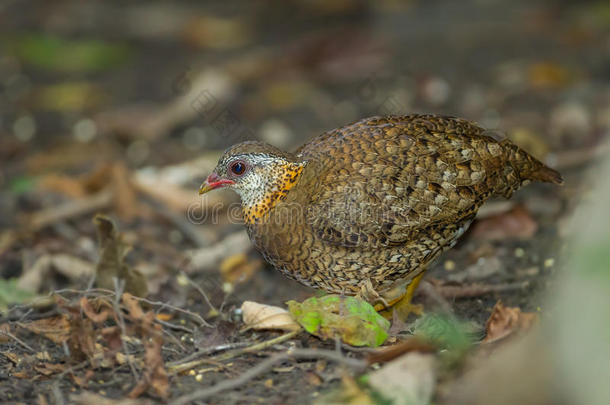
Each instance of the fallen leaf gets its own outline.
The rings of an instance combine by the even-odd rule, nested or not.
[[[508,238],[529,239],[535,235],[538,229],[538,224],[531,216],[526,208],[521,205],[517,205],[508,212],[486,218],[474,223],[472,229],[471,236],[488,240],[504,240]]]
[[[152,403],[150,400],[127,399],[127,398],[114,399],[105,397],[101,395],[91,392],[80,392],[82,393],[74,394],[70,395],[70,403],[78,405],[87,405],[91,404],[104,405],[148,405]]]
[[[25,323],[18,324],[22,327],[36,334],[44,336],[55,343],[61,345],[69,340],[71,332],[71,327],[68,319],[64,314],[56,316],[42,319]]]
[[[106,321],[110,317],[114,317],[114,311],[112,307],[107,308],[99,311],[99,312],[94,309],[87,297],[82,297],[80,301],[80,305],[83,312],[87,317],[95,323],[101,323]],[[103,302],[107,303],[107,301],[100,301]]]
[[[288,331],[292,331],[300,329],[300,326],[294,320],[288,311],[282,308],[275,306],[261,304],[250,301],[245,301],[241,307],[243,320],[246,326],[255,330],[268,329],[272,329]]]
[[[528,331],[538,320],[538,314],[534,313],[528,313],[522,312],[518,307],[505,307],[500,300],[495,305],[489,318],[486,323],[486,336],[481,343],[491,343],[505,338],[513,334]]]
[[[2,323],[4,324],[0,324],[0,343],[3,344],[8,342],[12,339],[7,335],[7,333],[11,333],[11,325],[7,323]]]
[[[131,221],[138,213],[140,211],[136,197],[135,190],[130,181],[130,175],[127,168],[124,164],[118,163],[112,166],[112,178],[111,183],[113,188],[114,204],[117,214],[126,221]]]
[[[37,372],[46,376],[63,372],[68,367],[64,364],[46,363],[41,363],[43,364],[35,365],[34,368]]]
[[[63,82],[40,87],[33,91],[31,98],[34,105],[39,109],[66,113],[71,111],[71,113],[98,109],[107,101],[108,96],[105,92],[103,87],[87,82],[80,81],[76,82]]]
[[[96,285],[101,288],[114,290],[114,278],[125,280],[125,291],[133,294],[137,296],[146,296],[148,291],[146,281],[143,275],[137,270],[132,268],[125,263],[125,257],[131,248],[121,240],[120,236],[113,221],[102,215],[98,215],[94,218],[94,222],[97,227],[98,237],[100,248],[100,258],[96,267]]]
[[[18,285],[18,280],[13,278],[14,279],[8,279],[0,278],[0,311],[6,310],[9,304],[19,303],[23,303],[28,301],[32,299],[35,295],[30,291],[23,288]]]
[[[300,325],[308,332],[324,339],[339,337],[343,341],[353,346],[368,346],[375,347],[380,345],[387,339],[390,322],[377,313],[370,304],[354,297],[343,297],[336,295],[328,295],[320,298],[312,297],[301,303],[292,300],[287,303],[291,314]]]
[[[129,55],[129,48],[123,44],[105,42],[93,39],[67,39],[45,34],[26,34],[14,39],[11,46],[11,51],[26,63],[44,69],[65,72],[86,72],[103,70],[114,67],[125,62]]]
[[[238,253],[225,258],[220,265],[220,272],[224,281],[233,284],[246,282],[263,266],[263,262],[259,259],[249,260],[247,255],[244,253]]]
[[[155,317],[155,313],[151,311],[144,313],[135,297],[128,293],[124,293],[122,297],[123,303],[127,306],[131,319],[138,324],[142,336],[145,343],[144,370],[140,380],[128,395],[129,398],[137,398],[151,388],[160,398],[167,399],[169,395],[169,380],[162,356],[163,335],[161,325],[154,323]]]
[[[54,255],[46,254],[39,257],[32,266],[28,267],[19,278],[17,285],[19,288],[33,293],[41,290],[49,276],[50,271],[53,270],[73,281],[91,277],[95,272],[95,267],[89,262],[81,259],[77,257],[65,254],[58,254]]]
[[[441,353],[442,357],[449,363],[453,363],[459,361],[466,353],[473,343],[476,330],[475,325],[458,320],[453,317],[437,314],[425,314],[415,321],[413,328],[413,336],[417,339],[443,350]]]
[[[413,352],[402,356],[388,363],[380,369],[370,374],[366,381],[368,385],[381,395],[384,399],[388,400],[394,405],[429,405],[432,398],[436,381],[436,372],[435,368],[436,362],[435,356],[431,354],[424,354]]]

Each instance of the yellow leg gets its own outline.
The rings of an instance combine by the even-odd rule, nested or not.
[[[398,311],[397,313],[401,318],[406,320],[410,313],[413,313],[417,315],[423,315],[423,306],[420,304],[412,304],[411,302],[415,292],[425,272],[423,271],[415,277],[407,286],[405,294],[393,300],[389,301],[389,303],[392,308],[385,308],[376,306],[375,309],[379,311],[385,309],[381,314],[387,317],[391,317],[393,311]]]

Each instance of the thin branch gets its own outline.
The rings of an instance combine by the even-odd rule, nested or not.
[[[158,301],[152,301],[145,298],[139,297],[134,296],[134,299],[148,304],[154,306],[158,306],[162,308],[168,308],[178,312],[184,313],[184,314],[188,315],[198,322],[200,326],[212,327],[213,326],[203,319],[200,315],[195,313],[178,307],[170,304]]]
[[[204,299],[206,303],[210,308],[210,309],[216,313],[220,314],[220,313],[211,302],[208,296],[205,292],[200,286],[187,276],[187,275],[183,270],[179,273],[201,294]]]
[[[30,346],[26,343],[14,335],[7,331],[0,330],[0,334],[2,334],[12,339],[29,351],[36,354],[36,350],[35,350]]]
[[[367,367],[367,362],[363,360],[355,359],[342,356],[334,351],[311,349],[296,349],[283,353],[277,354],[265,360],[233,379],[223,381],[211,387],[201,389],[180,397],[172,402],[176,405],[185,405],[193,401],[206,399],[223,391],[233,389],[242,386],[249,381],[265,373],[278,363],[290,359],[324,359],[337,362],[360,371]]]
[[[247,342],[236,342],[234,343],[230,343],[222,344],[214,346],[207,347],[197,351],[182,359],[172,362],[167,363],[166,366],[170,367],[174,367],[191,361],[205,355],[211,354],[216,352],[235,349],[247,346],[250,344]]]
[[[470,298],[492,293],[526,289],[530,286],[530,281],[524,281],[522,282],[494,284],[483,284],[477,283],[460,286],[444,285],[435,285],[434,287],[440,295],[446,298]]]
[[[111,204],[113,197],[113,191],[109,189],[104,189],[96,194],[67,202],[57,206],[46,208],[31,215],[30,220],[30,227],[35,231],[39,230],[49,225],[72,218],[102,209]]]
[[[123,314],[120,308],[120,298],[123,292],[125,284],[125,280],[120,280],[113,276],[113,280],[115,288],[115,298],[113,301],[114,310],[118,317],[118,321],[122,336],[126,336],[127,336],[125,324]],[[135,367],[130,357],[126,341],[123,337],[121,337],[121,341],[123,348],[124,353],[131,370],[134,377],[135,381],[139,381],[139,376]]]
[[[193,330],[187,327],[180,325],[175,324],[161,320],[157,318],[153,320],[157,323],[170,329],[182,331],[191,334],[195,333],[194,332]]]
[[[257,352],[273,346],[279,343],[281,343],[290,339],[297,335],[299,331],[292,331],[281,336],[239,349],[233,350],[211,358],[216,361],[223,361],[228,360],[240,355],[248,353]],[[191,369],[200,365],[208,363],[208,359],[199,359],[188,362],[183,362],[172,367],[168,367],[168,371],[173,374],[182,372]]]

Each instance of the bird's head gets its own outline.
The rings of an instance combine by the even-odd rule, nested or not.
[[[203,194],[215,189],[225,187],[235,190],[241,197],[246,222],[254,222],[280,201],[286,198],[288,190],[295,185],[306,162],[300,162],[291,154],[282,151],[268,144],[255,141],[247,141],[233,146],[226,150],[220,159],[216,167],[203,183],[198,193]]]

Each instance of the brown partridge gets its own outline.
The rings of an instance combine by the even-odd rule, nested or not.
[[[265,143],[250,141],[235,145],[226,150],[214,171],[201,186],[201,194],[220,187],[232,188],[241,196],[244,219],[251,240],[267,261],[284,274],[308,286],[339,294],[358,295],[372,302],[396,299],[413,280],[418,281],[428,265],[444,250],[452,247],[469,226],[483,202],[493,196],[508,197],[523,184],[532,180],[562,184],[562,176],[507,140],[501,140],[468,120],[430,115],[409,115],[368,118],[318,136],[290,154]]]

